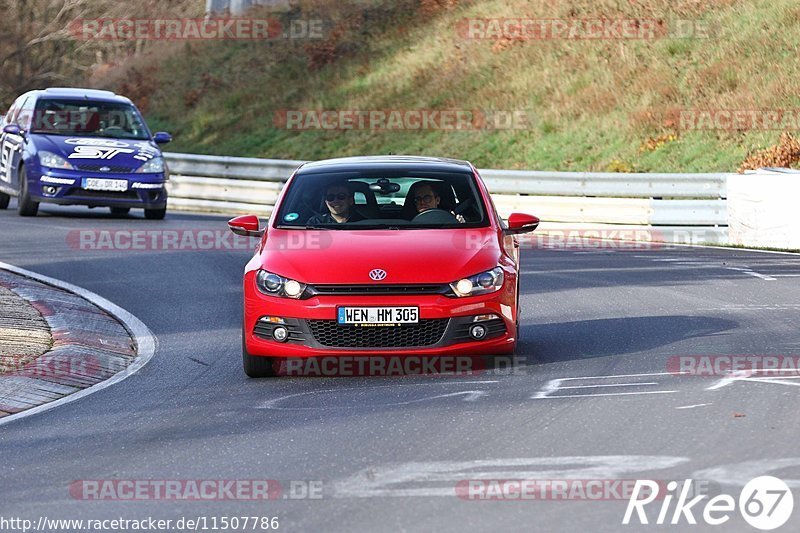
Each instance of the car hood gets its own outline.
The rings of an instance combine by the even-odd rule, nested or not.
[[[447,283],[496,267],[500,258],[500,250],[496,232],[492,228],[440,230],[292,230],[270,229],[261,256],[261,268],[305,283],[318,284],[369,284],[374,283],[397,284]],[[386,278],[378,282],[371,280],[369,274],[374,268],[386,271]]]
[[[44,150],[52,152],[65,158],[73,165],[79,165],[83,163],[98,164],[109,166],[137,168],[147,161],[161,154],[156,144],[150,140],[136,140],[73,136],[38,134],[33,134],[37,150]]]

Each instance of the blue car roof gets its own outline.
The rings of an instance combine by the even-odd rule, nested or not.
[[[114,93],[111,91],[95,89],[81,88],[52,87],[37,92],[37,98],[47,97],[71,99],[82,99],[98,101],[124,103],[132,103],[128,98]]]

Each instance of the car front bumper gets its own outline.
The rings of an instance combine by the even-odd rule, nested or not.
[[[501,290],[490,294],[464,298],[453,298],[442,295],[366,296],[316,296],[303,301],[265,295],[256,289],[251,272],[245,278],[245,302],[244,335],[246,349],[249,355],[279,357],[307,357],[325,355],[501,355],[513,353],[516,343],[516,308],[514,284],[515,279],[512,275]],[[419,323],[415,325],[381,326],[362,327],[339,325],[336,320],[337,309],[342,306],[364,307],[419,306]],[[471,338],[469,328],[476,323],[486,326],[486,334],[480,339]],[[286,342],[278,342],[271,336],[274,329],[281,325],[289,331]],[[272,317],[282,320],[283,324],[270,322],[264,317]],[[481,322],[474,322],[475,317],[484,317]],[[482,315],[494,315],[489,320]]]
[[[166,207],[168,197],[165,174],[117,174],[86,171],[58,170],[49,170],[36,176],[28,176],[29,192],[33,201],[63,205],[82,205],[92,207],[110,207],[160,209]],[[83,178],[95,178],[128,181],[127,191],[107,191],[87,190],[81,187]]]

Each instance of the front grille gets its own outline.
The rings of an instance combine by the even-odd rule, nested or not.
[[[339,325],[335,320],[309,320],[308,324],[315,339],[320,345],[329,347],[352,348],[368,348],[421,347],[434,345],[440,341],[447,327],[448,319],[423,319],[417,324],[390,326],[360,327]]]
[[[95,164],[80,164],[76,166],[78,170],[94,172],[101,172],[101,170],[99,169],[104,168],[108,168],[109,170],[102,171],[102,172],[117,173],[129,173],[132,171],[132,167],[119,166],[115,166]]]
[[[433,294],[443,294],[450,287],[446,285],[430,284],[428,285],[316,285],[309,287],[312,293],[316,295],[370,295],[374,294],[387,295],[410,295]]]
[[[138,195],[135,191],[127,191],[123,192],[113,191],[102,191],[78,189],[74,189],[68,192],[63,196],[68,197],[91,198],[96,198],[112,200],[138,200],[140,199]]]

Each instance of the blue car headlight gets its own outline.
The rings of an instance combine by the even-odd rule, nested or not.
[[[140,167],[136,171],[136,173],[163,173],[165,169],[164,161],[162,157],[158,156],[146,162]]]
[[[40,165],[46,167],[57,169],[65,169],[74,170],[74,167],[64,158],[54,153],[47,151],[39,151],[38,153]]]
[[[306,285],[291,279],[283,277],[265,270],[259,270],[256,277],[256,284],[258,288],[262,293],[273,296],[277,296],[295,299],[299,299],[305,291]]]
[[[502,288],[504,280],[504,273],[502,267],[495,267],[494,269],[477,274],[473,276],[450,283],[450,286],[455,296],[460,297],[474,296],[484,294],[495,292]]]

